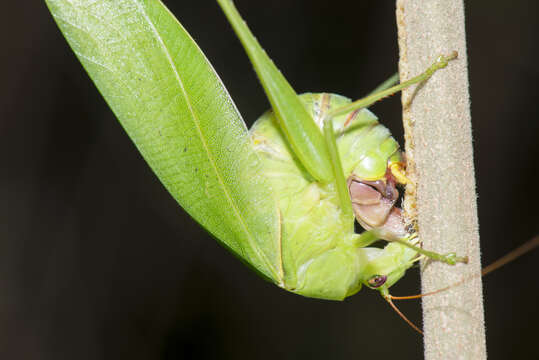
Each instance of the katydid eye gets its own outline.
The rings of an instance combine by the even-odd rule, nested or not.
[[[374,288],[377,288],[383,285],[387,280],[387,276],[385,275],[375,275],[369,279],[368,282],[369,285]]]

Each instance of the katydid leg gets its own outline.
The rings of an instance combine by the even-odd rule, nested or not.
[[[398,84],[399,82],[399,75],[400,74],[396,73],[389,78],[380,84],[372,91],[366,96],[369,96],[375,94],[390,88]]]
[[[468,256],[460,257],[455,254],[456,253],[441,254],[434,252],[426,250],[418,246],[412,244],[406,239],[396,239],[392,241],[398,242],[398,243],[408,247],[429,258],[433,260],[443,262],[450,265],[454,265],[458,263],[468,263]]]
[[[315,122],[307,112],[294,90],[260,45],[245,23],[231,0],[217,0],[241,42],[255,69],[275,113],[278,123],[299,160],[305,168],[314,179],[323,183],[333,182],[330,158],[324,145],[324,138]]]
[[[346,113],[356,110],[368,107],[369,106],[381,99],[394,94],[410,86],[424,81],[430,78],[436,71],[446,67],[449,61],[456,59],[459,54],[455,51],[446,56],[444,55],[439,56],[435,62],[421,74],[397,85],[393,86],[388,89],[374,93],[368,96],[353,102],[347,105],[330,111],[326,116],[328,118],[334,117]]]
[[[323,129],[326,146],[330,157],[333,172],[335,180],[335,184],[339,198],[342,214],[344,217],[348,216],[353,217],[353,211],[349,192],[347,186],[340,157],[337,146],[332,118],[328,118],[324,120]],[[351,222],[352,229],[353,231],[353,222]]]

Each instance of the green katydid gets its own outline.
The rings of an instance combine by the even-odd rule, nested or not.
[[[450,264],[467,260],[454,254],[442,255],[421,249],[417,238],[405,228],[399,209],[394,205],[398,195],[395,185],[405,183],[403,158],[397,143],[366,107],[378,100],[412,84],[426,80],[436,71],[446,66],[456,55],[440,56],[430,68],[417,77],[354,102],[338,95],[312,94],[297,95],[253,37],[230,0],[217,0],[245,48],[265,89],[273,110],[265,114],[248,131],[226,90],[212,67],[186,31],[159,0],[119,0],[112,2],[45,0],[67,40],[131,138],[166,188],[187,212],[224,245],[264,277],[285,289],[309,297],[339,300],[356,293],[364,285],[376,289],[388,299],[388,289],[423,255]],[[354,233],[354,218],[368,230],[359,235]],[[381,249],[368,246],[380,238],[388,241],[388,245]]]

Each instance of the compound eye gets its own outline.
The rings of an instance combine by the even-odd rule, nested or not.
[[[373,275],[368,281],[369,286],[370,286],[373,288],[377,288],[383,285],[387,280],[387,276],[385,275]]]

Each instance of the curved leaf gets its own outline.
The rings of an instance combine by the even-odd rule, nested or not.
[[[270,187],[265,179],[259,175],[260,161],[252,148],[245,125],[222,83],[203,54],[189,35],[159,0],[45,0],[56,21],[73,50],[143,156],[168,190],[187,212],[230,249],[266,276],[278,282],[283,278],[280,254],[280,234],[278,212]]]

